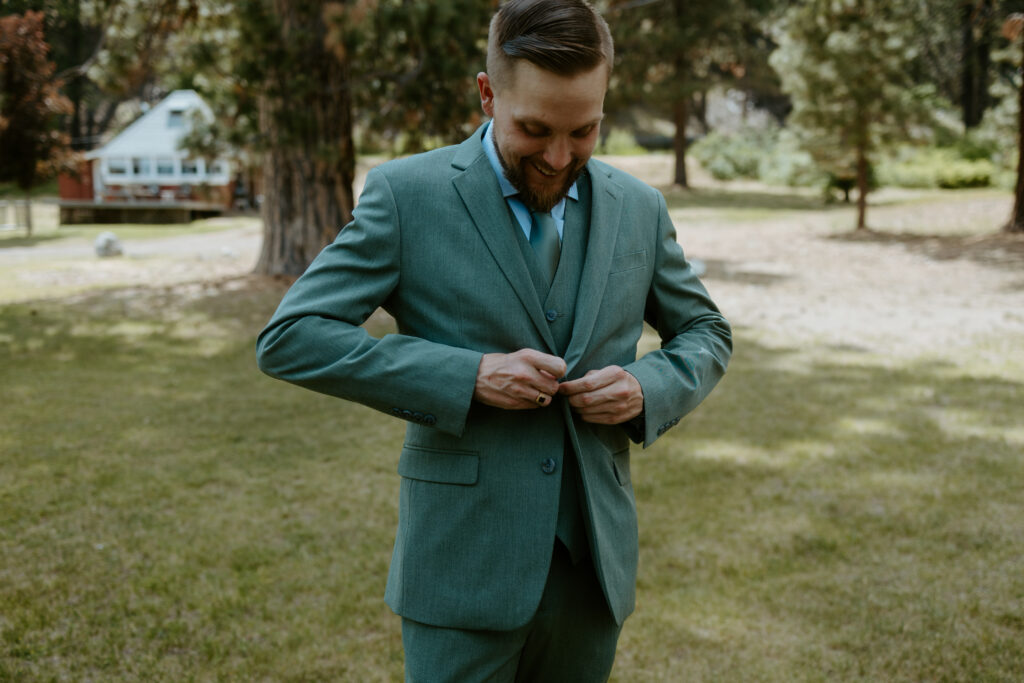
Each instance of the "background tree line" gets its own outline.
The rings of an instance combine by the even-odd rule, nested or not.
[[[195,122],[187,144],[209,157],[229,149],[239,162],[261,169],[265,237],[259,272],[296,275],[351,217],[356,151],[371,147],[406,153],[462,139],[481,122],[473,78],[483,68],[487,25],[497,0],[229,0],[4,0],[0,23],[0,181],[15,181],[26,190],[59,167],[68,150],[88,150],[125,121],[126,103],[153,103],[175,88],[194,88],[219,112],[216,122]],[[711,132],[706,113],[709,94],[727,88],[742,95],[744,108],[767,112],[785,128],[786,140],[842,189],[858,188],[858,226],[865,226],[866,201],[879,151],[896,144],[932,141],[941,136],[971,142],[972,131],[996,118],[994,146],[1018,151],[1013,135],[1020,125],[1022,0],[608,0],[598,2],[615,34],[618,54],[607,105],[608,123],[638,129],[638,113],[673,123],[674,183],[687,187],[686,159],[692,140]],[[1017,205],[1007,228],[1024,230],[1024,185],[1018,180]]]

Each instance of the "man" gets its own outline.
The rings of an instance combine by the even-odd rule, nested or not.
[[[407,681],[600,681],[609,677],[621,624],[634,607],[638,548],[635,504],[629,470],[629,437],[648,446],[701,401],[721,378],[731,351],[730,330],[683,257],[660,193],[591,157],[597,139],[613,54],[607,25],[583,0],[513,0],[500,8],[490,27],[486,73],[477,76],[483,110],[492,120],[460,145],[384,164],[370,173],[352,221],[291,288],[258,341],[260,368],[275,377],[372,407],[409,421],[398,468],[401,477],[398,528],[385,599],[402,618]],[[380,305],[395,317],[399,332],[375,339],[359,326]],[[645,318],[662,337],[662,348],[636,360],[636,348]]]

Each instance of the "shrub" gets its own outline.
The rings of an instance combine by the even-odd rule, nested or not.
[[[817,165],[808,151],[802,149],[795,134],[785,129],[779,132],[775,146],[764,154],[759,162],[758,175],[759,179],[770,184],[798,187],[809,187],[822,186],[826,180],[826,175]]]
[[[623,129],[617,128],[613,128],[605,138],[599,142],[598,149],[599,153],[613,155],[635,155],[644,154],[648,151],[637,143],[633,135],[629,132]]]
[[[690,147],[690,153],[715,179],[726,180],[741,178],[755,179],[759,177],[759,173],[761,161],[772,154],[778,137],[778,129],[763,129],[745,128],[734,134],[725,134],[715,131],[700,139]]]
[[[997,168],[987,158],[969,159],[962,157],[958,144],[956,148],[928,148],[920,149],[906,148],[899,150],[893,155],[880,161],[877,171],[880,185],[914,188],[941,188],[954,189],[991,186]],[[982,145],[971,147],[969,143],[964,143],[964,148],[975,154],[980,154]]]

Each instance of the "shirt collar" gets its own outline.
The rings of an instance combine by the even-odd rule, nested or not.
[[[484,149],[491,166],[497,177],[504,198],[516,197],[520,192],[510,183],[506,177],[498,155],[494,139],[493,122],[488,122],[483,141]],[[579,198],[577,185],[575,181],[570,188],[567,196],[575,201]],[[554,213],[556,209],[560,209],[559,214],[564,210],[564,197],[551,212]]]

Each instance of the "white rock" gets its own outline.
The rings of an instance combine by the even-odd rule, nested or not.
[[[106,257],[119,256],[123,254],[123,248],[116,235],[112,232],[107,231],[98,235],[94,243],[94,248],[97,256],[102,258]]]

